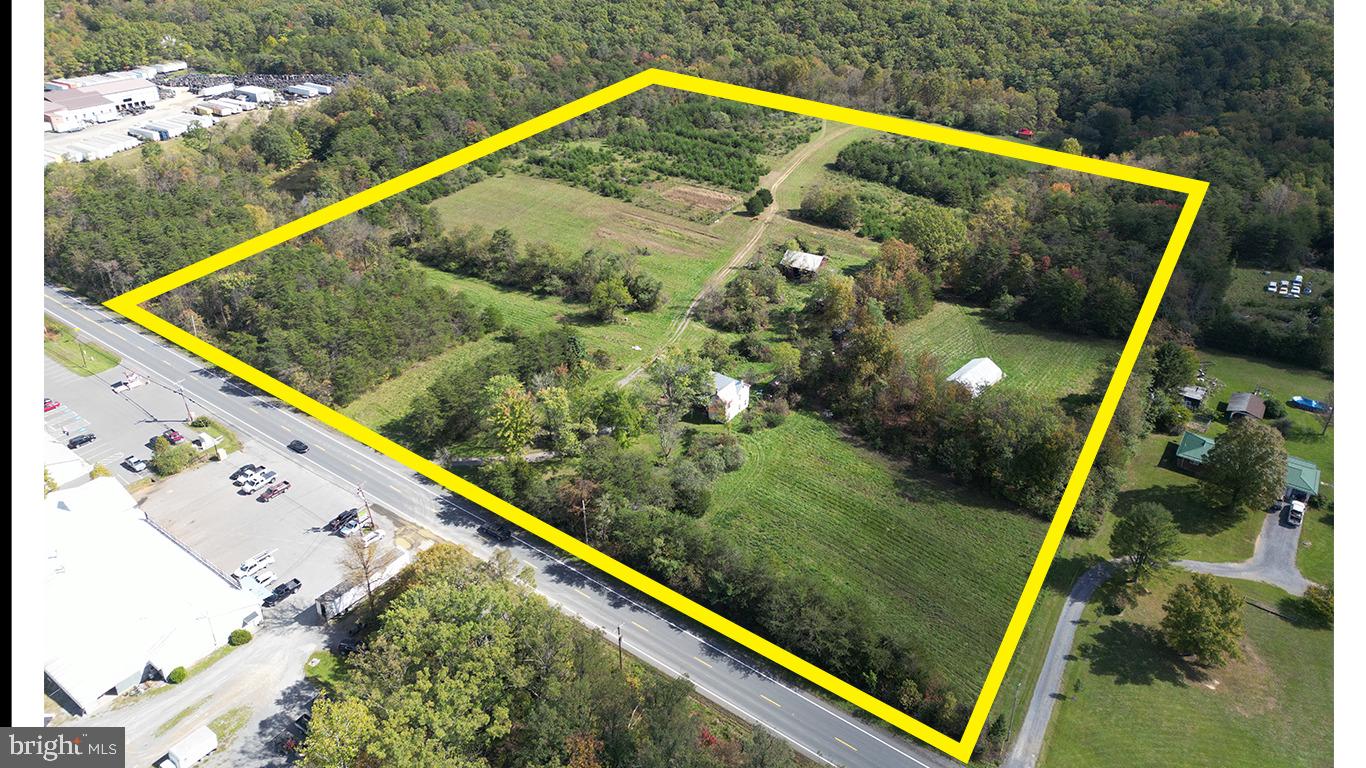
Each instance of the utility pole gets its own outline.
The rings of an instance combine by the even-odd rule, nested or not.
[[[365,511],[365,519],[364,526],[367,528],[372,528],[374,527],[371,509],[367,498],[363,489],[364,482],[357,485],[357,492],[362,500]]]
[[[88,369],[89,365],[85,349],[79,338],[80,329],[73,326],[72,331],[73,338],[82,356],[82,367]]]
[[[619,662],[619,671],[624,671],[624,663],[623,640],[621,627],[619,624],[617,628],[618,640]]]
[[[194,420],[194,415],[190,407],[188,399],[183,388],[183,379],[175,382],[177,395],[178,393],[181,397],[187,415],[186,422],[187,425]]]

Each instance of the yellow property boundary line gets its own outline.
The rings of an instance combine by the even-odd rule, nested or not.
[[[106,307],[387,456],[542,539],[965,763],[969,760],[1086,479],[1205,194],[1206,182],[899,118],[895,118],[651,68],[284,225],[106,301]],[[736,101],[1174,191],[1186,195],[1186,201],[1043,542],[961,739],[948,736],[482,489],[149,312],[140,305],[163,294],[401,192],[651,85],[656,85]]]

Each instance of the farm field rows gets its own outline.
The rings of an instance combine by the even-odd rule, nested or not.
[[[868,601],[876,628],[913,641],[961,698],[976,696],[1042,538],[1046,524],[1023,514],[1006,511],[988,498],[916,470],[904,468],[848,442],[828,423],[800,411],[777,427],[740,437],[748,459],[743,467],[716,482],[713,506],[706,519],[748,550],[771,560],[776,568],[813,575],[835,594]]]

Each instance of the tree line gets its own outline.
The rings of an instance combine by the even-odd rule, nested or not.
[[[615,322],[626,310],[648,312],[658,308],[664,300],[662,281],[641,269],[639,259],[649,253],[640,247],[626,254],[600,249],[590,249],[574,259],[553,243],[531,243],[521,246],[507,228],[501,228],[488,235],[479,227],[440,234],[413,245],[409,252],[421,262],[452,273],[470,275],[501,285],[587,304],[595,317],[603,322]]]

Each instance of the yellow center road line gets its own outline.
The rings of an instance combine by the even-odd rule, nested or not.
[[[839,737],[835,737],[835,740],[846,747],[856,752],[860,751],[856,747],[841,739]]]
[[[646,627],[632,620],[630,623],[636,627],[648,633],[650,630]]]
[[[712,668],[713,666],[712,664],[694,655],[693,659],[708,668]]]
[[[586,597],[592,597],[588,593],[581,589],[577,587],[573,587],[574,591]]]
[[[773,705],[779,708],[782,708],[782,705],[767,696],[763,694],[760,694],[761,698]]]

